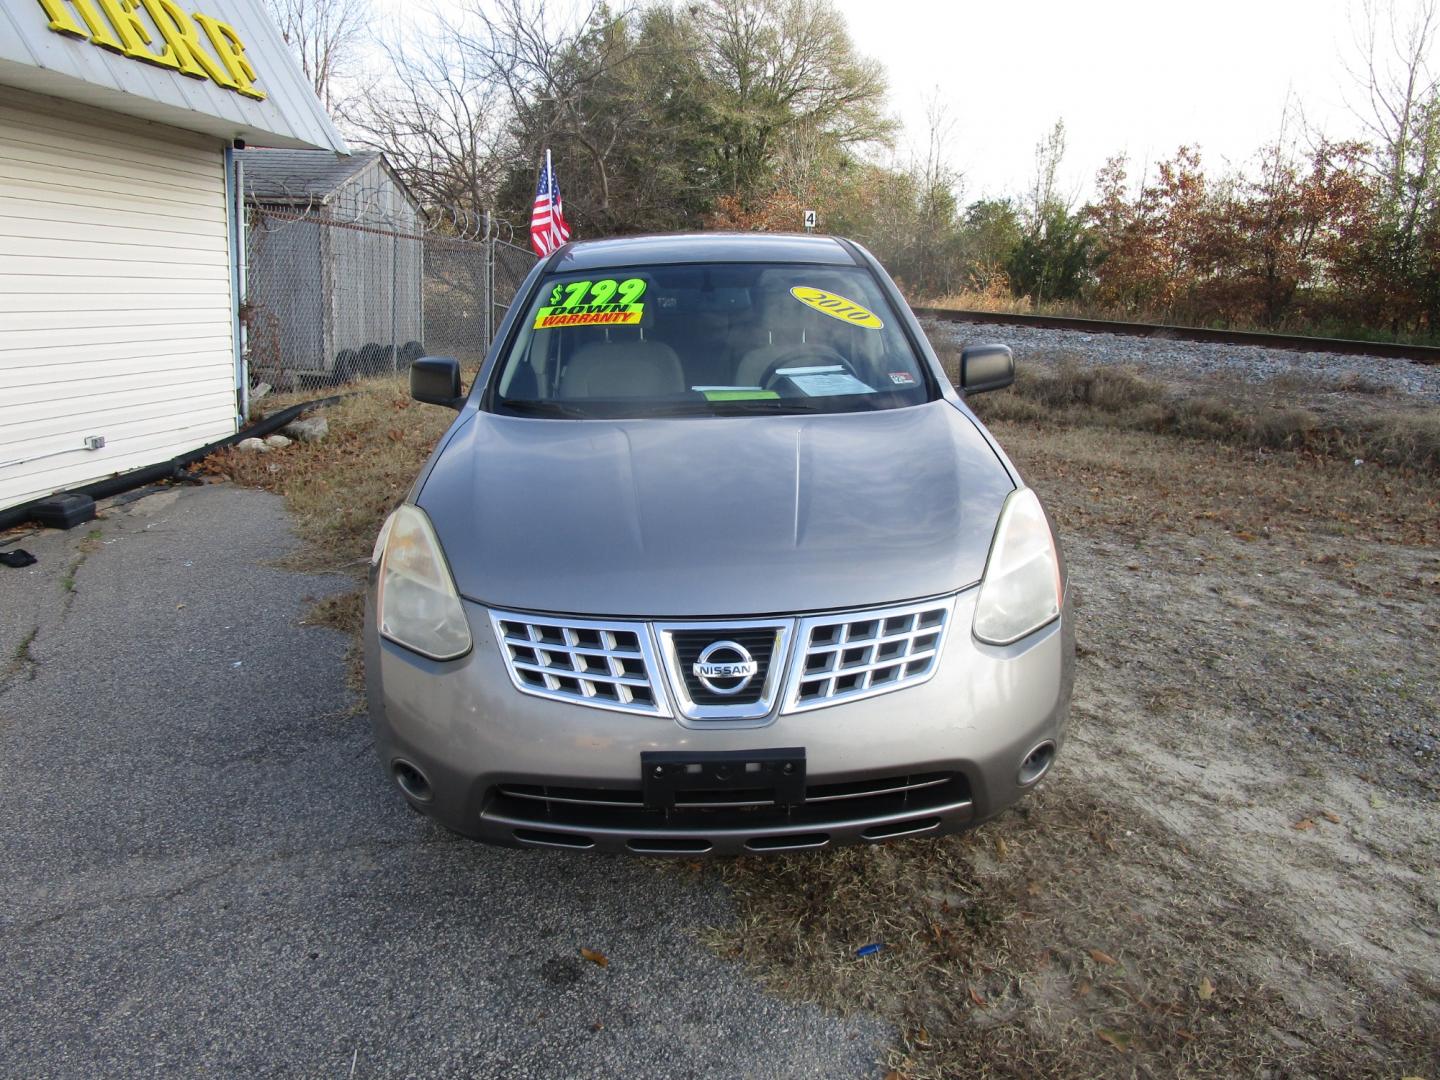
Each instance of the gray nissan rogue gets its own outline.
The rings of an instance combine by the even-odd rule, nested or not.
[[[407,802],[455,832],[497,844],[662,854],[776,852],[956,831],[1010,807],[1047,772],[1064,738],[1073,674],[1073,630],[1065,569],[1046,511],[966,404],[965,395],[1009,385],[1014,363],[1004,346],[973,347],[962,354],[956,391],[891,278],[861,246],[833,237],[702,234],[572,242],[538,263],[519,291],[468,394],[455,359],[423,357],[410,369],[412,395],[459,411],[404,502],[385,523],[375,546],[366,611],[366,677],[377,752]]]

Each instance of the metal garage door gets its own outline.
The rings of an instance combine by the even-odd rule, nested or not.
[[[0,97],[0,508],[159,461],[234,432],[236,421],[234,332],[224,153],[217,140],[7,88]],[[103,449],[86,449],[89,436],[104,437]]]

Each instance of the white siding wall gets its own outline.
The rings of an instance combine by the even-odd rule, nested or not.
[[[215,140],[0,87],[0,509],[165,459],[235,432],[236,415],[232,309],[223,149]],[[107,446],[98,452],[82,449],[87,435],[104,435]]]

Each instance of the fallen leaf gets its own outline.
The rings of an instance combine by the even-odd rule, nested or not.
[[[1297,831],[1307,831],[1315,828],[1315,822],[1309,818],[1304,818],[1293,824],[1291,828]]]
[[[1041,895],[1042,888],[1039,882],[1033,880],[1027,883],[1026,890],[1028,894],[1033,897]]]
[[[598,966],[604,968],[608,967],[609,962],[607,956],[602,952],[583,947],[579,950],[582,958],[596,964]]]
[[[1003,860],[1008,856],[1008,845],[1003,837],[996,837],[995,846],[997,857]]]
[[[1083,997],[1089,994],[1092,989],[1092,985],[1089,980],[1082,979],[1077,986],[1076,991],[1077,996]]]
[[[1180,1037],[1188,1041],[1192,1041],[1197,1037],[1187,1029],[1183,1028],[1176,1029],[1176,1034]]]
[[[1101,1028],[1096,1030],[1099,1038],[1122,1052],[1128,1050],[1133,1037],[1130,1033]]]
[[[1090,955],[1093,961],[1099,964],[1107,966],[1114,966],[1118,963],[1111,955],[1099,949],[1093,948],[1090,951]]]
[[[884,1080],[905,1080],[905,1077],[899,1072],[895,1070],[891,1070],[885,1074]]]
[[[1207,977],[1202,977],[1198,987],[1198,996],[1203,1001],[1210,1000],[1214,994],[1215,988],[1211,980]]]
[[[1333,824],[1337,824],[1341,823],[1341,819],[1338,814],[1328,811],[1324,811],[1321,815],[1324,819]]]
[[[969,988],[969,995],[976,1006],[983,1008],[987,1006],[987,1002],[983,997],[973,986]]]

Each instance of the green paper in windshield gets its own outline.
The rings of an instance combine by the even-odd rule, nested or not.
[[[725,401],[770,400],[779,398],[778,392],[760,389],[741,388],[737,389],[696,388],[701,390],[707,400],[712,402]]]

